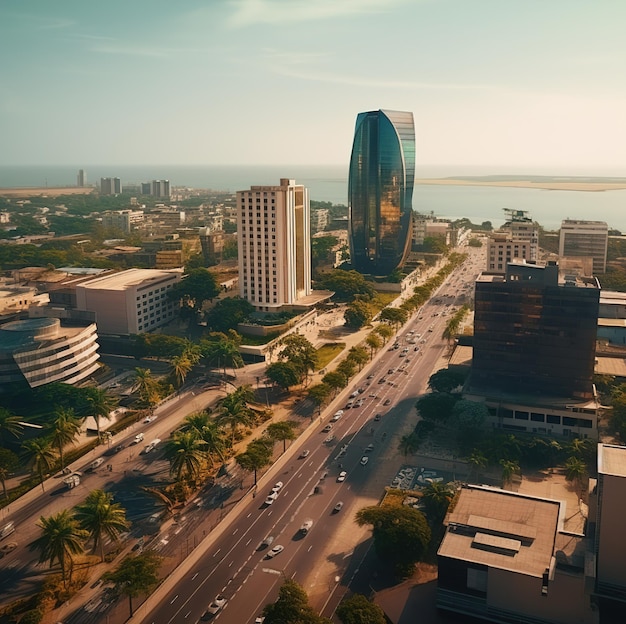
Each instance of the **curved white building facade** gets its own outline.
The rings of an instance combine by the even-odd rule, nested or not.
[[[84,326],[62,326],[60,320],[55,318],[34,318],[8,323],[0,327],[0,388],[10,383],[26,381],[32,388],[54,382],[74,384],[93,374],[98,368],[97,360],[99,359],[96,327],[94,323]]]

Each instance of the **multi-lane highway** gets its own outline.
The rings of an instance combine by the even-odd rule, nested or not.
[[[332,557],[342,558],[346,553],[329,553],[327,547],[334,533],[354,524],[354,513],[374,476],[386,475],[389,484],[398,463],[386,461],[389,456],[397,455],[396,449],[389,447],[392,434],[414,409],[414,401],[424,390],[430,374],[446,347],[441,338],[449,313],[462,289],[461,282],[472,281],[476,273],[468,268],[449,277],[430,302],[423,307],[400,332],[395,342],[391,341],[375,361],[354,380],[333,407],[345,411],[328,432],[329,418],[315,424],[315,429],[304,435],[290,451],[289,458],[279,462],[266,474],[256,495],[243,500],[223,531],[213,539],[208,537],[205,554],[171,587],[164,587],[156,601],[140,615],[141,621],[163,624],[198,621],[204,616],[226,623],[239,624],[254,621],[265,604],[276,599],[283,578],[294,578],[304,585],[320,564]],[[319,607],[326,615],[331,615],[344,591],[341,586],[349,579],[348,565],[359,565],[346,555],[328,582],[329,589],[339,584],[338,591]],[[207,607],[218,594],[227,601],[216,614],[207,614]],[[269,505],[264,502],[274,484],[280,481],[282,485],[275,500]],[[362,406],[345,409],[348,396],[359,390],[354,402],[363,400]],[[305,520],[313,520],[312,529],[304,536],[298,530]],[[268,552],[279,544],[284,550],[272,558],[268,558]],[[274,539],[270,546],[260,550],[259,545],[268,535]],[[337,502],[343,502],[342,510],[333,512]],[[338,476],[345,471],[345,480],[339,483]],[[348,556],[357,543],[347,549]]]

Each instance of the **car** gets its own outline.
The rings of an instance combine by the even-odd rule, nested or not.
[[[394,368],[390,368],[388,371],[388,375],[394,374],[395,370]]]
[[[368,461],[369,461],[369,457],[365,456],[363,456],[360,461],[360,464],[363,466],[367,465]]]
[[[333,426],[332,424],[327,424],[323,429],[322,431],[325,432],[330,432],[332,430]]]
[[[350,396],[352,398],[356,398],[358,396],[359,392],[358,388],[357,390],[353,391]]]
[[[255,619],[254,624],[263,624],[265,621],[265,616],[259,616]]]
[[[132,443],[134,444],[138,444],[142,441],[144,440],[144,434],[141,432],[135,435]]]
[[[284,549],[284,546],[280,545],[276,545],[267,553],[266,557],[268,558],[272,558],[276,556],[281,553]]]
[[[367,379],[371,379],[375,376],[372,374],[371,374],[367,376]]]
[[[144,454],[147,454],[154,450],[161,441],[161,440],[157,438],[153,440],[144,448]]]
[[[369,444],[365,449],[365,451],[363,452],[367,453],[372,452],[374,449],[374,444]]]
[[[310,452],[307,448],[300,453],[299,458],[302,459],[307,458],[310,453]]]
[[[420,339],[420,344],[425,344],[427,342],[426,339],[422,339],[421,341]]]
[[[353,405],[353,400],[349,400],[346,404],[344,408],[345,409],[351,409]]]
[[[258,550],[261,550],[267,548],[272,544],[274,540],[274,536],[268,536],[258,545]]]
[[[418,352],[420,350],[419,346],[415,346],[414,349],[415,352]]]
[[[155,415],[149,415],[145,417],[142,422],[146,424],[153,422],[158,417]]]
[[[333,511],[333,513],[338,513],[342,508],[344,504],[342,501],[340,501],[334,506]]]
[[[271,491],[274,493],[278,493],[283,486],[284,485],[282,481],[279,481],[273,486]]]
[[[337,482],[344,482],[346,478],[347,474],[347,472],[345,471],[341,471],[338,476],[337,478]]]
[[[17,548],[18,544],[17,542],[13,541],[2,545],[2,547],[0,547],[0,558],[1,558],[10,553]]]
[[[377,393],[373,393],[368,396],[371,398],[377,399],[378,398],[378,394]]]
[[[342,411],[344,410],[339,410],[339,411],[335,413],[331,419],[332,422],[335,422],[339,420],[342,416],[344,412]]]
[[[404,358],[402,357],[406,357],[406,353],[405,352],[401,352],[399,355],[399,357]]]
[[[217,614],[221,610],[222,610],[225,605],[227,601],[224,595],[218,594],[210,604],[208,605],[206,613],[209,615],[213,615]]]
[[[381,414],[376,414],[374,418],[374,422],[375,421],[377,422],[381,420]]]
[[[324,442],[326,443],[330,443],[334,441],[335,440],[335,436],[333,433],[326,438]]]
[[[427,331],[430,333],[434,332],[433,331],[432,327],[431,329],[430,327]]]
[[[386,378],[387,377],[383,377],[379,379],[378,383],[381,384],[385,383],[387,381]]]
[[[363,399],[360,399],[360,400],[356,402],[354,407],[361,407],[363,404]]]
[[[309,519],[307,519],[301,526],[299,530],[300,535],[305,535],[309,532],[313,525],[313,520]]]
[[[277,495],[278,494],[274,493],[276,495],[268,495],[265,500],[264,503],[264,504],[268,506],[273,504],[277,497]]]
[[[390,404],[391,402],[392,401],[388,398],[384,401],[383,405],[386,406]]]
[[[86,470],[88,471],[92,471],[96,469],[101,465],[104,463],[104,458],[101,457],[96,459],[87,466]]]

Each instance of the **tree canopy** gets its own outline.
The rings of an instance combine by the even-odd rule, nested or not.
[[[323,274],[316,280],[316,286],[325,289],[334,291],[336,299],[344,301],[350,301],[357,295],[364,295],[370,298],[374,297],[375,291],[371,284],[367,282],[362,274],[354,270],[346,271],[339,269],[335,269]]]
[[[386,624],[386,620],[384,612],[379,606],[367,599],[367,597],[361,594],[353,594],[351,597],[341,602],[335,612],[343,624]]]
[[[236,329],[238,324],[247,321],[254,311],[254,306],[244,299],[237,296],[221,299],[216,302],[213,308],[208,311],[205,317],[207,324],[213,331],[220,332],[226,332],[230,329]]]
[[[372,525],[375,549],[380,559],[393,565],[400,578],[408,576],[413,572],[415,564],[425,556],[431,539],[431,532],[425,517],[420,511],[406,506],[398,506],[385,505],[365,507],[357,512],[356,520],[359,526]]]
[[[308,596],[302,587],[296,582],[290,579],[286,579],[279,591],[279,596],[276,602],[266,605],[263,611],[265,618],[264,624],[331,624],[329,620],[318,615],[308,602]]]
[[[220,293],[220,287],[217,281],[215,274],[204,268],[197,268],[191,270],[182,280],[171,288],[167,293],[169,299],[180,302],[183,307],[191,308],[194,312],[198,313],[202,311],[204,303],[213,299]]]

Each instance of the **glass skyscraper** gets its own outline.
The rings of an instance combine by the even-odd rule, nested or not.
[[[349,234],[352,264],[359,272],[386,275],[401,265],[410,248],[412,203],[415,171],[415,135],[413,114],[409,112],[378,110],[358,114],[357,118],[349,172]]]

